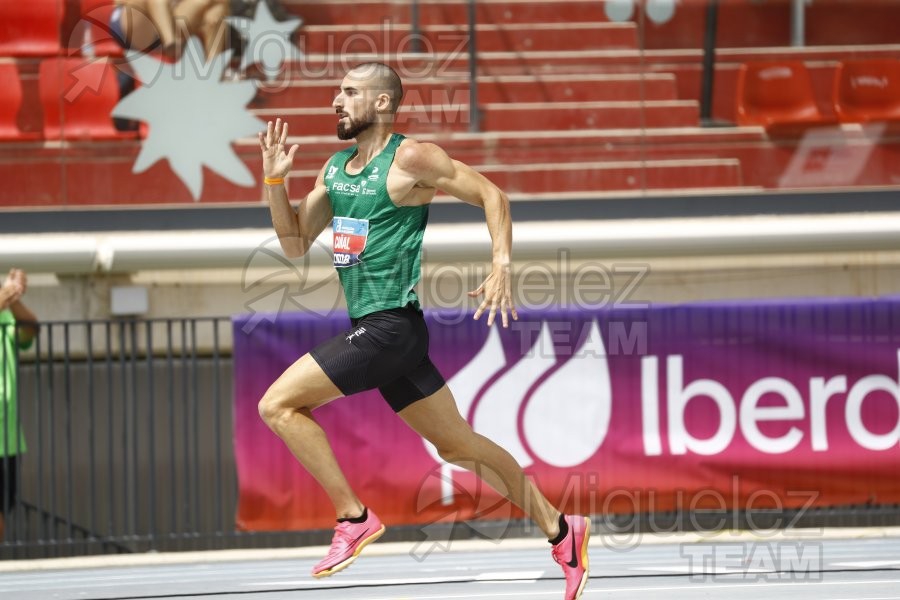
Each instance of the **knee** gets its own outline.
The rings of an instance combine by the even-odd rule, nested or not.
[[[279,424],[287,420],[292,409],[288,408],[281,398],[271,392],[267,392],[260,400],[258,404],[258,411],[261,418],[271,429],[276,430],[279,428]]]
[[[454,440],[454,441],[436,446],[437,451],[442,460],[455,465],[466,468],[475,458],[472,446],[465,440]]]

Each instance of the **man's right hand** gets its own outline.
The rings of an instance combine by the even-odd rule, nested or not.
[[[286,154],[285,149],[288,133],[288,125],[279,118],[274,124],[270,120],[267,125],[267,131],[258,134],[263,160],[264,178],[285,178],[291,170],[295,153],[300,147],[294,144]]]

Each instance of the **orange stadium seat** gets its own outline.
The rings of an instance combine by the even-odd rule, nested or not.
[[[114,129],[111,112],[119,100],[119,90],[114,67],[106,59],[90,60],[79,58],[56,58],[44,60],[39,68],[39,91],[44,114],[44,136],[48,139],[119,139],[136,137],[135,133],[124,133]]]
[[[741,66],[736,86],[736,118],[739,125],[762,125],[768,130],[787,130],[811,126],[831,124],[836,120],[823,115],[816,103],[811,78],[805,64],[800,61],[746,63]]]
[[[835,73],[833,96],[834,111],[841,122],[900,121],[900,59],[869,59],[846,61],[839,63]]]
[[[51,56],[59,54],[61,50],[60,36],[60,28],[63,12],[63,0],[4,0],[0,5],[0,56],[16,56],[20,57]]]

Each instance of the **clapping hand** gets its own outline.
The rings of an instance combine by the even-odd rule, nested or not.
[[[18,301],[25,294],[27,287],[27,278],[23,270],[13,268],[10,271],[6,280],[0,288],[0,309],[5,309]]]

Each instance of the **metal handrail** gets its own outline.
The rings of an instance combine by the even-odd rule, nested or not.
[[[476,4],[476,0],[469,0],[468,7],[468,23],[469,43],[468,47],[469,61],[469,72],[470,94],[469,102],[470,114],[469,131],[475,133],[480,131],[481,117],[478,101],[478,86],[477,79],[478,63],[476,25],[477,21]]]

